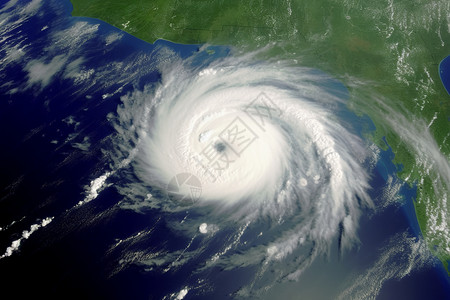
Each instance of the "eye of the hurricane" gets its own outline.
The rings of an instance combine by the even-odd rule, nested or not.
[[[226,150],[226,146],[225,144],[221,142],[217,142],[216,144],[215,142],[214,148],[217,152],[222,153]]]

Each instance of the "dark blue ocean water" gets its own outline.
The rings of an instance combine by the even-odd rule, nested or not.
[[[34,224],[47,217],[55,217],[51,224],[39,230],[21,244],[20,249],[11,256],[0,260],[0,280],[4,295],[14,293],[18,298],[31,294],[37,298],[129,299],[160,299],[187,286],[198,285],[198,279],[192,271],[202,258],[191,261],[175,272],[164,272],[159,268],[152,269],[138,262],[145,260],[141,255],[146,250],[174,252],[190,240],[168,228],[169,219],[181,216],[165,214],[149,209],[142,213],[121,209],[118,204],[124,197],[112,186],[105,188],[95,200],[77,208],[73,208],[86,196],[86,185],[109,169],[111,161],[104,149],[112,148],[110,137],[115,131],[108,119],[121,103],[120,97],[131,91],[160,80],[161,73],[150,63],[165,49],[170,49],[184,59],[199,51],[201,45],[182,45],[160,40],[152,45],[139,40],[99,20],[69,17],[72,7],[69,1],[48,1],[37,12],[8,33],[13,36],[6,42],[13,43],[23,36],[29,45],[25,59],[14,63],[5,63],[0,79],[0,138],[3,146],[0,150],[0,228],[0,254]],[[382,213],[363,217],[360,230],[361,245],[359,250],[340,261],[336,259],[327,264],[325,271],[334,276],[327,279],[337,281],[352,272],[362,271],[376,260],[387,240],[396,234],[406,232],[412,236],[421,237],[414,210],[415,187],[402,186],[400,193],[403,198],[398,205],[388,206]],[[399,280],[388,280],[379,293],[379,299],[450,299],[450,281],[442,265],[437,261]],[[55,74],[48,85],[27,85],[29,75],[25,69],[34,59],[48,62],[56,55],[62,55],[73,61],[77,55],[84,57],[84,69],[100,69],[104,66],[111,66],[111,72],[103,75],[102,80],[87,86],[74,85],[72,80],[61,72]],[[185,299],[225,299],[250,280],[253,268],[245,268],[229,271],[216,267],[203,274],[209,280],[203,287],[188,293]],[[54,46],[55,34],[71,27],[80,22],[85,22],[89,25],[99,25],[97,33],[85,39],[77,54],[70,56],[66,48]],[[382,150],[371,181],[373,199],[380,199],[380,189],[399,168],[392,164],[393,152]],[[214,55],[202,54],[198,56],[197,64],[207,64],[208,60],[228,55],[228,47],[210,47],[216,51]],[[346,110],[341,112],[349,124],[362,123],[361,128],[375,128],[367,117],[359,118]],[[206,252],[213,253],[221,247],[220,241],[228,235],[226,230],[217,234],[216,243],[210,243]],[[120,239],[124,240],[143,231],[146,238],[136,242],[123,242],[120,247],[111,247]],[[104,36],[119,34],[123,37],[111,47],[105,48]],[[117,75],[111,63],[118,61],[129,64],[129,68],[121,68]],[[290,287],[293,299],[301,294],[294,282]],[[321,289],[327,282],[318,280],[309,289]],[[88,152],[78,145],[85,143],[87,137],[90,145]],[[120,179],[122,170],[118,170],[113,179]],[[191,248],[197,247],[201,240],[194,240]],[[7,54],[2,46],[0,53],[0,59]],[[341,274],[333,274],[334,263]],[[318,275],[312,265],[311,278]],[[29,1],[18,1],[18,6],[24,6]],[[72,118],[78,125],[68,122],[68,117]],[[18,92],[10,93],[12,88],[18,88]],[[300,281],[300,288],[307,289]],[[348,269],[341,267],[345,263]]]
[[[441,80],[445,88],[449,94],[450,96],[450,55],[443,59],[439,65],[439,72]]]

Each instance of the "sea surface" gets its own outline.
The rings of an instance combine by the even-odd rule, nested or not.
[[[450,55],[448,56],[442,60],[439,66],[439,71],[440,77],[444,86],[449,94],[450,94]]]

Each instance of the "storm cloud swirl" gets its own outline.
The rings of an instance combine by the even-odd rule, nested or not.
[[[221,229],[231,232],[223,248],[203,262],[199,270],[218,264],[226,268],[261,265],[260,270],[255,279],[262,278],[268,265],[281,265],[276,277],[294,279],[319,255],[326,254],[333,243],[337,242],[342,251],[358,244],[357,229],[362,209],[374,206],[367,193],[369,177],[367,170],[368,148],[347,122],[339,117],[339,111],[345,111],[346,90],[341,84],[317,70],[294,66],[288,62],[263,62],[248,55],[240,58],[227,57],[199,66],[195,59],[161,64],[161,83],[122,98],[123,102],[114,121],[118,134],[118,153],[132,156],[133,174],[142,182],[122,188],[122,193],[140,200],[142,204],[171,213],[193,210],[204,217],[188,218],[180,224],[174,222],[173,227],[195,237],[208,235],[199,249],[183,249],[183,258],[188,260],[207,252],[208,244]],[[168,268],[177,255],[165,252],[152,263],[160,265],[166,263]],[[287,265],[282,263],[289,256],[295,257],[296,263]],[[176,197],[169,192],[173,184],[178,188]]]

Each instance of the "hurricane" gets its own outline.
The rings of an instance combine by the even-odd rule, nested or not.
[[[363,210],[372,208],[373,204],[368,194],[370,176],[367,167],[370,151],[368,145],[360,138],[352,124],[340,118],[339,114],[346,110],[347,92],[343,85],[323,72],[294,65],[288,61],[259,61],[255,54],[241,56],[232,55],[204,64],[198,64],[195,59],[171,61],[160,66],[161,74],[160,83],[122,97],[122,103],[112,121],[117,131],[116,154],[120,157],[133,157],[130,184],[121,188],[122,193],[142,206],[156,207],[171,214],[195,211],[200,217],[173,222],[172,228],[192,235],[194,230],[210,236],[210,242],[204,241],[204,251],[214,239],[214,232],[220,229],[232,232],[229,243],[220,251],[205,259],[200,269],[210,265],[222,265],[228,268],[260,265],[260,273],[255,280],[262,277],[268,265],[283,264],[276,276],[281,278],[296,279],[318,255],[326,255],[335,242],[341,253],[358,245],[358,223]],[[250,247],[245,246],[236,253],[229,252],[248,232],[258,231],[258,235],[248,235]],[[151,260],[148,264],[171,264],[174,253],[167,252],[156,260]],[[183,257],[198,256],[202,253],[184,250]],[[296,265],[281,263],[288,257],[295,257]],[[168,192],[174,183],[178,188],[176,194]]]

